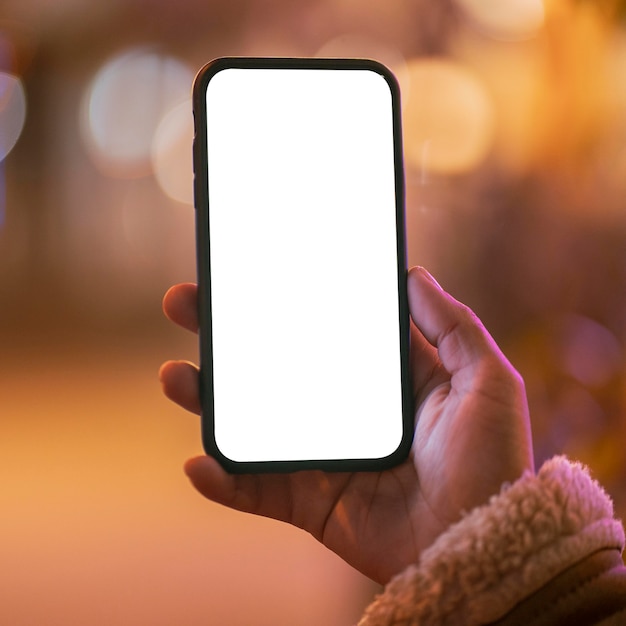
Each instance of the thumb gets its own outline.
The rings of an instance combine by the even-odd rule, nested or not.
[[[468,367],[473,367],[485,359],[496,360],[508,366],[506,359],[480,321],[470,309],[445,292],[432,276],[423,267],[414,267],[409,271],[407,286],[410,313],[414,323],[429,343],[437,348],[441,362],[449,374],[453,375]]]

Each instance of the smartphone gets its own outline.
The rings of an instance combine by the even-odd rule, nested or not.
[[[391,72],[375,61],[348,59],[219,58],[202,68],[195,79],[193,98],[195,126],[194,155],[199,297],[202,433],[204,449],[232,473],[280,472],[314,468],[332,471],[379,470],[403,461],[409,452],[413,433],[413,414],[408,361],[409,339],[399,87]]]

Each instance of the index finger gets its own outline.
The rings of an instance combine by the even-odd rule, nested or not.
[[[165,294],[162,305],[164,313],[168,319],[184,328],[193,332],[198,332],[197,285],[192,283],[182,283],[173,286]]]

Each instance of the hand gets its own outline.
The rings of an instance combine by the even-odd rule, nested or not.
[[[533,465],[527,405],[523,382],[473,313],[446,293],[423,268],[413,268],[407,277],[411,319],[411,361],[416,417],[415,436],[410,457],[402,464],[385,472],[327,473],[309,470],[287,474],[230,475],[212,458],[203,456],[188,460],[184,469],[197,490],[209,499],[232,508],[285,521],[305,529],[357,569],[382,585],[411,563],[417,562],[421,552],[464,513],[485,502],[507,482],[512,482]],[[188,410],[200,414],[197,367],[189,363],[170,361],[162,366],[160,375],[165,395]],[[183,284],[172,287],[164,297],[164,313],[175,323],[197,332],[196,285]]]

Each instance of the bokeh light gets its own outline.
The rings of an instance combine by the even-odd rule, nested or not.
[[[152,165],[157,182],[166,195],[179,202],[186,204],[193,205],[193,182],[192,145],[194,132],[191,101],[187,100],[173,109],[163,118],[156,131],[152,147]]]
[[[149,50],[138,48],[121,54],[110,60],[99,70],[88,89],[83,105],[82,126],[83,136],[89,152],[98,168],[107,175],[123,178],[130,178],[149,174],[151,170],[151,148],[156,130],[163,117],[174,107],[189,97],[193,74],[185,64],[171,57]]]
[[[410,91],[403,108],[404,146],[406,162],[413,170],[422,174],[429,172],[448,174],[466,172],[477,166],[485,157],[492,143],[494,122],[493,106],[483,84],[470,70],[453,61],[435,58],[410,60],[408,67]]]
[[[0,161],[4,160],[15,145],[22,131],[26,117],[26,96],[21,81],[17,76],[4,72],[0,72]]]
[[[573,378],[582,384],[592,388],[605,385],[622,370],[623,354],[619,340],[608,328],[585,316],[571,314],[564,320],[561,330],[561,355],[563,369]]]
[[[493,38],[512,41],[528,39],[536,35],[543,25],[545,15],[544,6],[542,0],[455,0],[468,15],[478,28]]]

